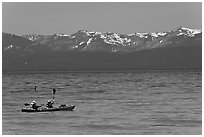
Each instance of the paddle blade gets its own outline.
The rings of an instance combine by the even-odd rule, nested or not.
[[[24,103],[25,106],[29,106],[31,104],[27,103]]]
[[[53,94],[57,93],[56,92],[56,89],[53,89]]]

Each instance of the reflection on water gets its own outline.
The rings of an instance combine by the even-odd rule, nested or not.
[[[202,72],[171,72],[173,71],[161,72],[154,72],[144,72],[92,73],[76,73],[72,72],[54,73],[35,73],[3,74],[2,97],[2,128],[3,134],[76,134],[126,134],[163,134],[201,134],[202,126]],[[34,99],[39,104],[44,103],[50,98],[52,98],[52,87],[57,89],[55,97],[56,105],[63,104],[72,104],[76,105],[75,110],[70,112],[54,112],[32,113],[24,113],[20,111],[24,103],[30,102]],[[33,90],[35,85],[38,87],[36,92]]]

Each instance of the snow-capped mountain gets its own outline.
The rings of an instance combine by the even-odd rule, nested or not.
[[[82,30],[78,31],[78,32],[71,35],[64,34],[44,35],[29,35],[15,36],[17,37],[21,37],[26,39],[30,41],[31,45],[35,46],[40,45],[46,47],[51,49],[49,50],[64,51],[99,51],[122,52],[124,51],[129,52],[136,51],[140,50],[156,48],[168,46],[175,46],[179,43],[186,41],[190,39],[196,38],[196,40],[201,39],[201,30],[195,29],[191,29],[183,27],[180,27],[176,29],[171,31],[165,32],[137,33],[130,34],[128,35],[124,35],[116,33],[108,32],[97,32]],[[16,46],[15,48],[15,43],[11,44],[7,45],[6,44],[2,51],[7,51],[8,49],[17,48]],[[20,46],[26,46],[24,45],[26,44],[22,45]]]
[[[149,32],[151,33],[142,32],[125,35],[111,32],[97,32],[82,30],[70,35],[65,34],[43,35],[18,35],[3,33],[2,36],[2,58],[3,70],[102,70],[135,69],[200,69],[202,66],[202,34],[201,30],[195,29],[191,29],[184,27],[180,27],[171,31],[161,32]]]

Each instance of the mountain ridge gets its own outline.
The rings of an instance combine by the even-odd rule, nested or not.
[[[196,37],[197,35],[201,35],[201,30],[195,29],[191,29],[183,27],[179,27],[179,28],[166,32],[152,32],[148,33],[144,32],[140,33],[134,33],[126,35],[110,32],[96,32],[92,31],[80,30],[77,32],[70,35],[64,34],[42,35],[38,35],[34,34],[30,35],[17,35],[17,36],[28,39],[32,43],[33,41],[34,45],[42,45],[50,47],[53,50],[61,50],[59,49],[70,51],[89,51],[102,50],[112,52],[130,52],[140,50],[167,46],[172,43],[180,42],[181,41],[172,40],[170,39],[175,37],[177,38],[181,38],[184,40]]]
[[[11,71],[15,70],[22,71],[32,70],[61,71],[76,71],[90,70],[94,71],[113,70],[139,70],[164,69],[168,70],[175,69],[202,69],[202,31],[197,29],[190,29],[183,27],[178,28],[167,32],[136,33],[130,35],[126,35],[110,32],[105,32],[105,33],[81,30],[71,35],[64,34],[44,35],[25,35],[21,36],[12,34],[2,33],[2,67],[3,71]]]

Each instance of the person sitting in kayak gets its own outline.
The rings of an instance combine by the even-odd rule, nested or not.
[[[46,105],[46,107],[51,108],[53,108],[52,104],[53,105],[54,104],[54,100],[50,101],[52,100],[49,99]]]
[[[42,106],[37,106],[36,102],[34,101],[31,102],[31,107],[36,110],[39,109],[37,108]]]

